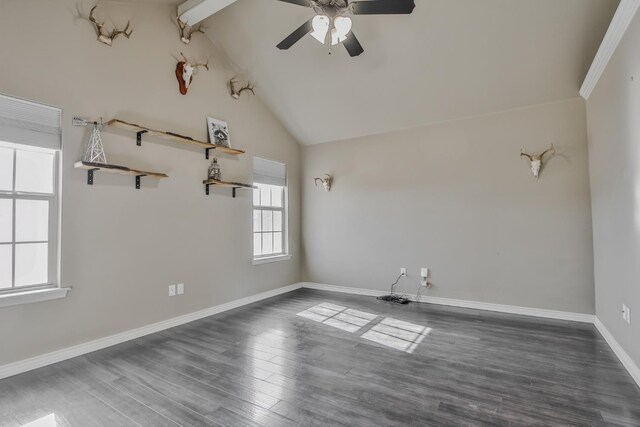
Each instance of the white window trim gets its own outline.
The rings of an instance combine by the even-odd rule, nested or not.
[[[63,173],[62,164],[62,149],[54,150],[54,189],[52,206],[55,214],[50,216],[49,255],[53,261],[49,263],[49,282],[44,284],[5,289],[0,290],[0,308],[17,305],[40,302],[54,299],[65,298],[71,287],[61,287],[61,246],[62,235],[61,231],[62,225],[62,177]],[[2,198],[43,199],[50,199],[52,195],[36,193],[22,193],[21,192],[2,192]],[[15,149],[20,149],[19,146],[30,147],[30,144],[3,141],[6,145]],[[16,171],[14,162],[14,182]]]
[[[283,185],[283,204],[282,209],[278,208],[264,207],[253,205],[253,199],[251,204],[252,238],[252,243],[253,241],[254,228],[253,225],[253,213],[254,209],[269,210],[281,210],[283,217],[283,253],[279,254],[268,255],[252,256],[252,264],[257,265],[280,261],[285,261],[291,259],[289,235],[289,214],[288,185]],[[253,250],[253,243],[252,244],[252,252]]]
[[[67,287],[58,287],[52,288],[34,290],[18,291],[0,295],[0,308],[5,307],[23,304],[33,303],[56,299],[62,298],[66,297],[71,288]]]
[[[253,266],[254,265],[258,265],[276,262],[282,261],[286,261],[291,259],[291,254],[282,254],[284,255],[270,256],[258,258],[254,258],[252,261]]]
[[[49,216],[48,255],[50,260],[48,267],[48,275],[49,279],[47,283],[36,284],[32,285],[0,289],[0,296],[19,295],[29,291],[60,289],[61,267],[61,211],[62,179],[61,175],[62,171],[62,154],[61,150],[47,150],[52,151],[54,157],[53,161],[54,165],[53,170],[53,193],[38,193],[13,191],[0,191],[0,198],[4,199],[19,200],[50,200],[50,208],[53,213]],[[29,150],[40,151],[40,148],[26,144],[18,144],[10,142],[2,141],[2,145],[15,150]],[[16,154],[14,150],[13,179],[15,187],[16,171]],[[14,233],[15,231],[15,212],[14,214]]]

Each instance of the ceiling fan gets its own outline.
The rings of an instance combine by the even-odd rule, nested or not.
[[[347,15],[411,14],[415,6],[414,0],[372,0],[360,1],[338,0],[279,0],[284,2],[312,8],[316,12],[316,16],[304,23],[276,46],[283,50],[288,49],[306,35],[309,34],[321,43],[332,46],[342,43],[351,57],[359,56],[364,50],[352,30],[352,20]]]

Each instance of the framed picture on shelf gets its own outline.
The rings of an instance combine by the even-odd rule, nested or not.
[[[208,116],[207,121],[209,140],[210,143],[227,147],[231,149],[229,134],[228,126],[227,122],[214,118]]]

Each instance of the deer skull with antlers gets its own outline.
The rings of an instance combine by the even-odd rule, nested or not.
[[[555,154],[555,149],[552,144],[551,147],[538,155],[533,155],[526,153],[521,150],[520,157],[526,157],[530,163],[531,170],[535,178],[538,179],[541,170],[545,161],[544,156],[548,153]]]
[[[95,11],[98,6],[96,5],[91,9],[90,14],[88,19],[94,25],[99,41],[109,46],[112,46],[112,43],[115,38],[120,35],[124,35],[127,39],[132,35],[132,30],[129,30],[130,24],[130,20],[122,31],[115,28],[109,33],[104,30],[104,24],[97,21],[94,15]]]
[[[204,30],[200,24],[195,28],[188,25],[188,24],[181,20],[179,14],[176,17],[176,22],[180,32],[181,41],[188,45],[190,42],[193,35],[197,33],[201,33],[204,34]]]
[[[319,180],[322,184],[326,192],[329,192],[331,188],[332,184],[332,176],[328,174],[325,173],[326,178],[320,178],[318,177],[314,178],[314,182],[317,187],[317,183]]]
[[[238,90],[235,85],[239,82],[236,82],[235,77],[228,81],[228,83],[231,97],[236,100],[240,98],[241,93],[245,91],[248,91],[255,95],[254,88],[254,86],[249,82],[247,82],[247,85],[242,87]]]
[[[202,64],[201,63],[191,64],[187,58],[181,53],[182,59],[177,63],[175,73],[179,83],[179,90],[182,95],[186,95],[193,78],[193,75],[197,73],[199,67],[203,67],[207,70],[209,70],[208,59],[206,63]]]

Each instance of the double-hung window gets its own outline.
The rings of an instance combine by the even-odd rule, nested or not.
[[[253,256],[256,261],[282,258],[288,256],[287,217],[287,202],[286,171],[285,164],[256,157],[254,157],[254,184],[257,188],[253,194]]]
[[[58,286],[59,178],[59,161],[61,146],[61,110],[0,95],[0,296],[17,292]]]

